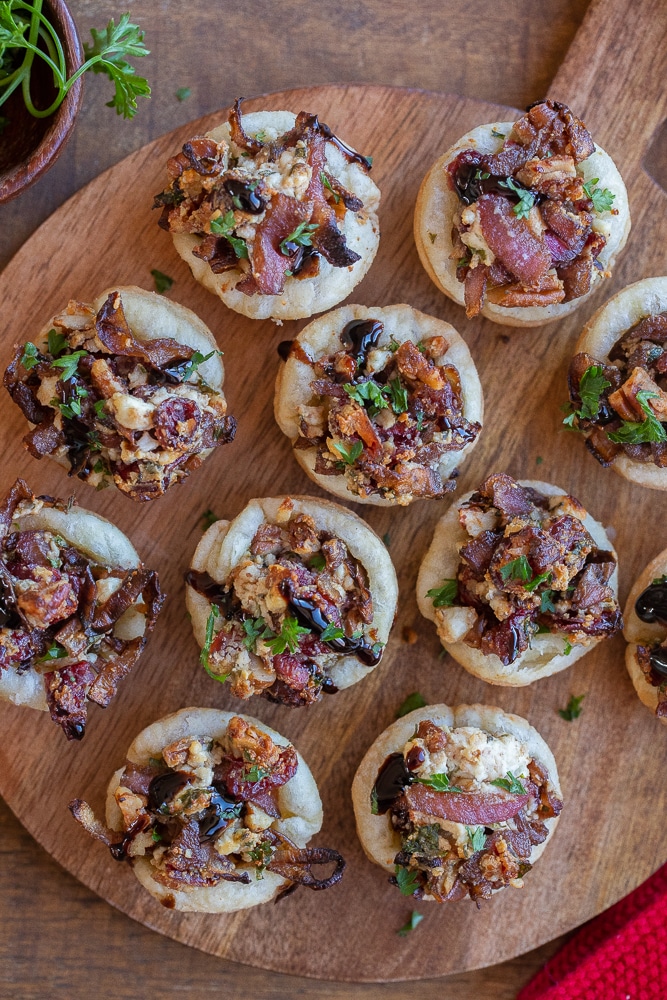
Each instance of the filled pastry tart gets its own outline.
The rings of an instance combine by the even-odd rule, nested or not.
[[[36,459],[46,455],[58,461],[72,475],[98,489],[114,485],[133,500],[148,501],[163,495],[172,484],[183,481],[218,446],[233,440],[237,422],[229,415],[223,389],[224,369],[218,348],[210,331],[192,311],[157,294],[130,285],[105,291],[91,304],[70,301],[64,312],[54,316],[34,341],[17,347],[4,376],[4,385],[33,427],[24,439],[27,449]]]
[[[628,644],[626,650],[626,665],[636,691],[643,704],[650,708],[661,722],[667,723],[667,550],[664,550],[644,569],[630,591],[624,614],[625,622],[624,635]]]
[[[275,412],[278,424],[292,442],[295,456],[308,475],[322,488],[341,497],[372,504],[405,505],[422,498],[439,498],[455,488],[458,466],[476,443],[482,426],[483,404],[481,385],[468,348],[452,326],[404,305],[368,308],[350,304],[312,321],[292,342],[276,383]]]
[[[667,277],[656,277],[642,280],[624,288],[596,312],[584,329],[577,343],[568,376],[571,412],[564,418],[565,425],[582,432],[588,449],[600,463],[633,482],[655,489],[667,489]]]
[[[465,135],[433,165],[420,188],[415,214],[415,240],[422,264],[439,289],[464,307],[469,318],[481,314],[497,323],[515,326],[537,326],[569,314],[587,297],[601,277],[607,277],[629,234],[630,220],[627,193],[621,177],[611,158],[596,144],[582,122],[563,104],[544,100],[533,105],[517,122],[500,122],[479,126]]]
[[[156,573],[146,570],[126,536],[109,521],[68,501],[35,496],[20,478],[0,504],[0,698],[36,709],[47,710],[68,739],[80,740],[85,734],[88,701],[106,707],[139,658],[163,602]]]
[[[363,156],[339,139],[316,115],[303,111],[296,115],[288,111],[257,112],[241,116],[241,100],[236,101],[226,122],[203,136],[194,136],[168,163],[169,186],[155,197],[155,207],[162,207],[160,225],[172,234],[176,249],[190,267],[195,278],[236,311],[252,318],[281,320],[303,318],[330,308],[347,296],[369,270],[380,240],[377,213],[381,193],[370,178],[371,158]]]
[[[510,886],[522,888],[524,875],[533,867],[553,834],[563,804],[555,760],[543,738],[523,719],[487,705],[435,706],[422,707],[397,720],[376,739],[364,757],[355,776],[352,791],[358,834],[368,858],[388,871],[403,895],[441,903],[470,898],[478,902]]]
[[[618,581],[616,554],[603,527],[573,498],[554,486],[540,482],[517,482],[505,474],[494,474],[452,506],[437,525],[433,540],[421,566],[417,583],[417,599],[421,614],[435,623],[442,645],[467,671],[490,683],[518,687],[565,669],[603,639],[622,628],[622,618],[617,599]]]
[[[330,502],[303,496],[253,499],[235,519],[217,521],[206,531],[195,552],[186,585],[186,601],[204,669],[218,681],[228,681],[232,694],[245,699],[257,693],[286,705],[303,706],[318,700],[323,692],[332,694],[361,680],[379,663],[394,619],[398,588],[393,566],[383,542],[358,516]]]
[[[305,761],[285,738],[255,718],[206,708],[185,708],[148,726],[131,743],[124,765],[114,773],[107,790],[106,825],[98,820],[89,804],[79,798],[70,803],[71,813],[91,836],[108,846],[115,860],[129,862],[138,881],[168,909],[213,913],[233,912],[258,905],[301,885],[318,890],[334,885],[342,876],[345,863],[339,852],[326,848],[307,848],[307,843],[322,827],[322,808],[317,786]],[[332,873],[320,879],[312,869],[333,864]]]

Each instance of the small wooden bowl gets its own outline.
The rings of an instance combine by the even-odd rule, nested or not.
[[[0,109],[0,114],[10,120],[0,138],[0,204],[9,201],[37,180],[55,161],[68,139],[81,103],[83,78],[79,78],[68,93],[64,101],[51,117],[43,119],[35,118],[26,110],[19,87]],[[68,75],[76,71],[83,61],[83,50],[73,18],[64,0],[45,0],[44,12],[58,32],[65,53]],[[55,95],[51,72],[41,59],[35,58],[31,80],[31,92],[33,101],[37,107],[48,107]]]

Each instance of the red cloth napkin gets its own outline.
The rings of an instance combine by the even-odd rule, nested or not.
[[[517,1000],[667,1000],[667,863],[633,892],[596,918],[584,925],[574,936],[519,993]]]

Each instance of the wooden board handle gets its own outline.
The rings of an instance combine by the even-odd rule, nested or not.
[[[667,91],[665,87],[667,64],[667,5],[664,0],[635,0],[631,5],[625,0],[593,0],[584,20],[548,92],[548,97],[571,105],[576,114],[582,117],[601,146],[610,152],[622,173],[639,167],[656,129],[667,117]]]

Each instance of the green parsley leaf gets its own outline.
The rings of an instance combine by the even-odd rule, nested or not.
[[[57,332],[55,329],[49,330],[47,339],[48,345],[48,352],[53,358],[57,358],[62,354],[66,347],[68,342],[66,336]]]
[[[497,138],[501,138],[505,139],[506,138],[506,134],[499,131],[494,128],[492,130],[492,135]]]
[[[256,879],[259,880],[263,878],[262,874],[270,862],[276,849],[267,841],[262,841],[254,848],[248,852],[248,856],[256,863]]]
[[[80,350],[55,359],[51,362],[51,366],[62,370],[60,377],[61,381],[66,381],[73,377],[77,370],[79,361],[89,353],[84,350]]]
[[[536,630],[534,634],[536,635],[543,634],[550,634],[550,629],[546,626],[542,624],[538,624]]]
[[[266,641],[271,651],[272,655],[281,655],[287,648],[292,654],[297,651],[299,643],[299,635],[310,634],[310,629],[300,626],[296,617],[287,616],[283,620],[280,633],[276,636]]]
[[[255,619],[245,619],[243,622],[243,628],[246,634],[243,643],[246,649],[253,650],[258,639],[274,638],[274,634],[266,624],[263,618],[260,617]]]
[[[580,696],[571,696],[565,709],[559,709],[558,713],[560,717],[567,721],[572,721],[580,716],[582,709],[581,703],[585,697],[585,694]]]
[[[506,778],[497,778],[490,782],[490,784],[501,788],[513,794],[527,794],[525,787],[511,771],[506,771]]]
[[[270,769],[264,768],[254,762],[250,767],[244,769],[243,779],[246,781],[254,784],[262,780],[270,774]]]
[[[175,95],[179,102],[183,102],[190,98],[191,94],[191,89],[188,87],[181,87],[176,90]]]
[[[371,790],[370,800],[371,806],[371,812],[374,816],[379,814],[379,808],[377,791],[375,785]]]
[[[259,130],[254,136],[259,142],[264,143],[267,141],[267,136],[265,130]]]
[[[410,855],[418,855],[429,858],[441,856],[442,852],[440,845],[440,835],[442,831],[440,826],[436,823],[419,826],[414,830],[403,843],[403,851]]]
[[[333,446],[340,454],[344,463],[348,465],[353,465],[356,460],[361,454],[363,450],[363,443],[359,440],[354,442],[348,447],[342,442],[333,442]]]
[[[390,533],[388,530],[384,535],[383,533],[382,539],[386,547],[390,547]]]
[[[534,193],[518,184],[510,176],[504,181],[502,180],[498,182],[500,187],[506,188],[512,191],[519,199],[518,203],[513,206],[513,212],[517,218],[526,218],[530,212],[535,203],[536,198]]]
[[[455,579],[446,579],[440,587],[429,590],[426,595],[433,599],[433,604],[435,608],[446,607],[453,606],[458,597],[458,581]]]
[[[326,174],[322,170],[320,173],[320,179],[324,187],[328,189],[332,192],[334,199],[335,204],[338,204],[340,200],[340,196],[335,190]]]
[[[343,388],[351,398],[361,406],[370,403],[369,412],[372,417],[380,410],[389,406],[388,400],[383,396],[383,389],[374,380],[370,379],[356,384],[348,383],[344,384]]]
[[[325,642],[337,639],[343,639],[345,636],[344,630],[330,621],[320,635],[320,639]]]
[[[547,589],[541,593],[541,600],[540,613],[549,613],[555,611],[555,606],[553,603],[553,597],[554,591]]]
[[[604,389],[611,387],[611,383],[604,378],[602,365],[592,365],[584,372],[580,380],[579,393],[583,406],[577,415],[583,419],[593,419],[597,416],[600,406],[600,397]]]
[[[398,935],[403,937],[407,936],[410,931],[414,930],[423,919],[423,915],[413,910],[408,920],[397,932]]]
[[[159,294],[163,294],[168,291],[174,285],[174,279],[160,271],[156,269],[152,269],[150,272],[154,280],[155,288]]]
[[[570,653],[572,649],[572,644],[568,641],[570,640],[566,640],[563,651],[563,655],[568,656]]]
[[[536,459],[536,464],[538,465],[542,464],[544,460],[542,456],[537,456]]]
[[[608,433],[609,439],[616,443],[629,443],[633,444],[659,442],[667,441],[667,433],[664,426],[657,418],[648,404],[648,399],[657,398],[658,394],[645,390],[640,390],[637,394],[636,398],[647,417],[643,422],[634,422],[624,421],[618,431]]]
[[[553,573],[550,571],[546,571],[546,572],[539,574],[533,578],[530,582],[526,583],[525,590],[532,592],[542,583],[549,579]]]
[[[215,620],[220,614],[219,608],[213,603],[207,621],[205,638],[205,642],[200,654],[200,662],[206,672],[211,678],[223,683],[228,679],[229,672],[223,675],[215,673],[211,668],[209,662],[210,649],[215,635]]]
[[[415,871],[410,870],[400,865],[395,865],[395,875],[397,883],[401,893],[405,896],[412,896],[419,887],[419,882]]]
[[[583,188],[586,195],[593,203],[594,208],[597,213],[602,214],[611,210],[616,196],[608,189],[600,189],[593,186],[598,184],[599,178],[595,178],[583,184]]]
[[[25,370],[29,371],[39,363],[40,357],[37,347],[31,342],[27,342],[24,347],[24,351],[20,362]]]
[[[504,581],[513,580],[524,582],[532,579],[532,569],[526,556],[523,555],[510,561],[501,567],[500,574]]]
[[[427,778],[417,778],[419,783],[436,791],[443,792],[462,792],[458,786],[451,785],[447,775],[445,772],[431,775]]]
[[[234,235],[235,222],[234,213],[231,209],[224,217],[217,217],[210,220],[209,226],[212,233],[223,236],[231,245],[236,255],[237,259],[248,259],[249,256],[246,242],[241,238]]]
[[[117,113],[127,119],[133,118],[137,110],[136,97],[150,97],[151,91],[145,78],[137,76],[134,67],[125,60],[124,56],[143,57],[150,53],[143,43],[144,34],[137,25],[130,23],[128,13],[121,15],[117,27],[112,18],[104,31],[91,29],[93,43],[84,44],[84,52],[87,61],[84,67],[95,73],[105,73],[115,85],[115,95],[106,106],[115,107]]]
[[[428,231],[428,235],[430,240],[432,244],[434,244],[437,238],[437,233],[429,232]]]
[[[486,841],[485,827],[481,826],[473,827],[473,828],[466,826],[466,831],[474,853],[483,849]]]
[[[281,241],[279,245],[281,253],[286,256],[291,256],[299,246],[303,247],[312,246],[312,235],[320,226],[316,223],[310,223],[302,222],[286,237]]]
[[[94,404],[94,409],[96,414],[99,419],[103,419],[105,415],[106,411],[106,399],[99,399]]]
[[[67,650],[62,646],[56,642],[53,642],[46,651],[43,657],[40,658],[41,662],[46,661],[64,658],[68,656]]]
[[[210,508],[205,510],[200,519],[202,531],[206,531],[213,524],[219,520],[219,519]]]
[[[393,353],[394,352],[398,349],[400,345],[398,341],[396,341],[393,337],[390,341],[388,346],[390,351]]]
[[[397,377],[390,380],[387,387],[391,395],[391,403],[394,413],[398,415],[408,411],[408,390],[401,386],[400,379]]]
[[[426,706],[426,702],[423,696],[418,692],[414,692],[409,695],[406,698],[400,706],[396,713],[396,719],[400,718],[419,708]]]
[[[82,409],[81,404],[81,399],[86,398],[89,394],[87,389],[80,385],[75,385],[74,393],[70,398],[69,402],[63,402],[55,398],[51,400],[50,405],[59,409],[63,416],[69,419],[76,417],[80,417]]]
[[[319,572],[325,568],[326,562],[324,557],[321,552],[319,552],[314,554],[309,558],[308,563],[309,568]]]
[[[215,350],[205,355],[198,351],[195,351],[187,363],[182,368],[180,372],[181,376],[183,382],[187,381],[193,374],[197,373],[201,379],[202,377],[198,370],[199,366],[206,362],[217,353]]]

